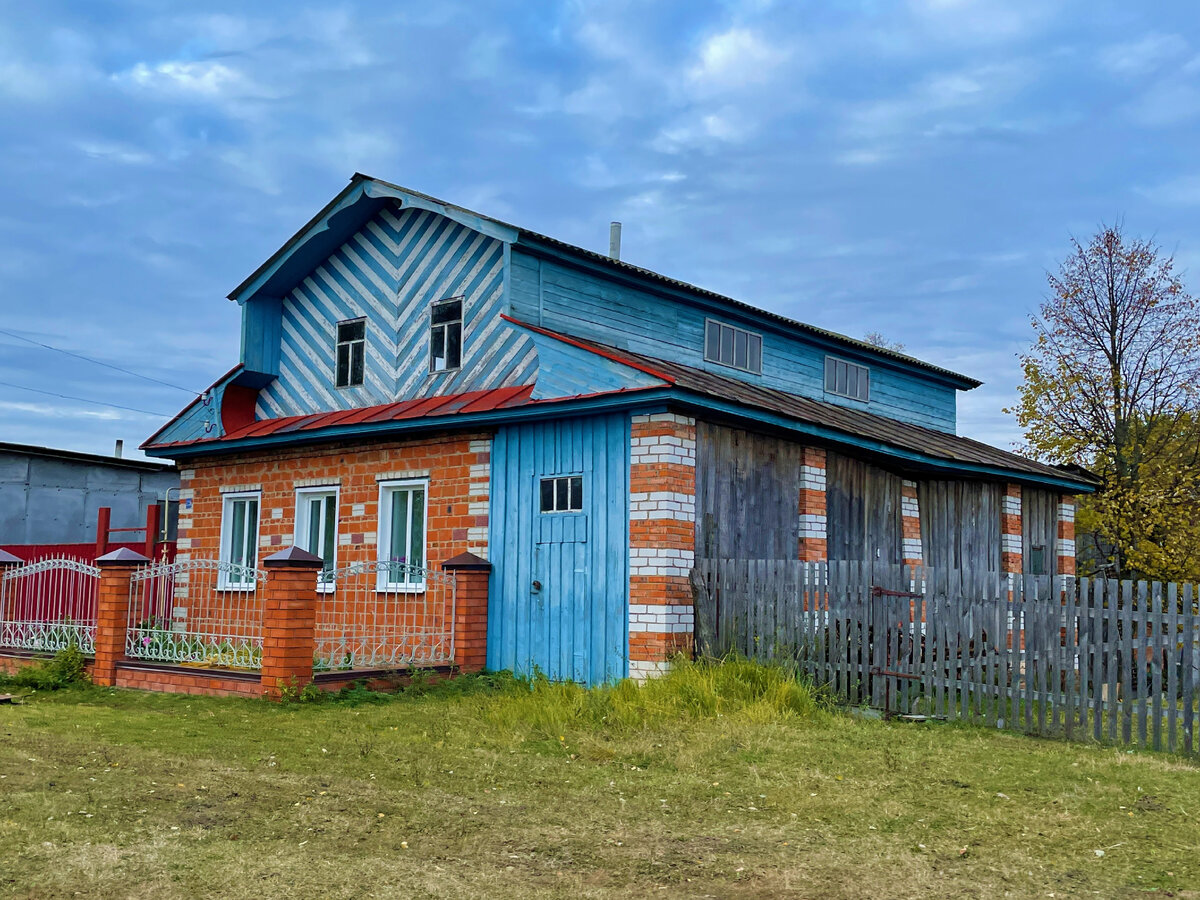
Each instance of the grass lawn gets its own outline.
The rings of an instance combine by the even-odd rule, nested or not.
[[[626,685],[607,691],[475,679],[377,702],[274,705],[261,701],[199,698],[88,688],[28,694],[19,705],[0,705],[0,897],[621,897],[674,896],[933,897],[1200,896],[1200,768],[1176,758],[1040,740],[964,726],[887,723],[819,710],[804,689],[738,663],[720,676],[694,665],[649,690]]]

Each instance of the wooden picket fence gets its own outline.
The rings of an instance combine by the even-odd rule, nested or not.
[[[1200,752],[1194,737],[1200,698],[1200,597],[1194,585],[956,571],[859,563],[808,563],[783,560],[724,560],[699,561],[692,573],[698,651],[713,657],[735,652],[761,660],[791,661],[847,704],[872,706],[892,714],[966,719],[1042,735],[1056,735],[1193,754]]]

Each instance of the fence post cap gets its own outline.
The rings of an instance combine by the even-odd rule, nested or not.
[[[464,552],[442,563],[442,569],[447,570],[489,571],[492,567],[490,562],[470,552]]]
[[[128,548],[120,548],[97,558],[95,562],[98,566],[115,565],[132,565],[150,563],[150,559],[142,554]]]
[[[261,563],[267,567],[316,568],[322,568],[326,565],[322,558],[295,545],[277,552],[265,558]]]
[[[0,548],[0,567],[14,565],[18,565],[23,563],[23,560],[11,553]]]

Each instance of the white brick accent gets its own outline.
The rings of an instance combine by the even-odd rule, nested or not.
[[[1023,544],[1021,535],[1011,534],[1001,534],[1001,548],[1003,553],[1020,554],[1023,552]]]
[[[188,550],[192,549],[192,538],[179,538],[176,543],[176,550]],[[176,559],[178,560],[183,558],[177,555]]]
[[[800,514],[799,519],[799,537],[804,538],[827,539],[827,516],[819,514]]]
[[[491,474],[490,457],[492,443],[490,439],[471,441],[470,448],[472,452],[488,455],[489,462],[472,464],[469,468],[468,502],[468,511],[470,515],[487,519],[490,515],[490,478]],[[468,528],[468,551],[484,559],[489,557],[489,528],[486,523]]]
[[[826,468],[807,465],[801,465],[801,488],[809,490],[825,491],[827,485]]]
[[[655,414],[641,414],[632,416],[632,422],[636,424],[655,423],[665,423],[680,424],[688,426],[693,426],[696,420],[692,417],[671,413],[657,413]]]
[[[351,516],[357,518],[365,516],[365,504],[361,503],[351,504]]]
[[[228,493],[261,491],[263,485],[259,484],[229,485],[225,485],[219,486],[219,493],[223,494]]]
[[[635,437],[630,440],[631,464],[667,463],[691,467],[695,467],[695,440],[688,438],[682,438],[671,435]]]
[[[340,478],[311,478],[295,480],[292,486],[296,488],[309,487],[328,487],[333,488],[340,487],[341,482]]]
[[[1061,538],[1057,540],[1057,555],[1061,557],[1075,557],[1076,553],[1076,547],[1074,539],[1067,539]]]
[[[694,564],[694,551],[674,548],[631,547],[629,557],[630,575],[646,575],[687,577]]]
[[[1075,503],[1060,503],[1058,507],[1058,517],[1060,521],[1071,522],[1075,521]]]
[[[919,518],[919,503],[917,498],[907,497],[901,496],[901,507],[902,517],[913,518]]]
[[[193,525],[193,518],[180,518],[177,523],[177,527],[182,530],[192,529]]]
[[[921,539],[905,538],[902,541],[902,551],[904,559],[923,559],[923,549]]]
[[[180,481],[188,481],[194,479],[195,475],[195,469],[180,469]]]
[[[902,487],[914,490],[918,488],[917,482],[913,480],[904,479],[902,482]]]
[[[1002,499],[1002,513],[1009,515],[1021,515],[1022,509],[1022,498],[1019,496],[1012,496],[1005,494]]]
[[[694,613],[692,605],[678,605],[660,606],[640,604],[629,604],[629,632],[670,633],[691,633],[694,627]]]
[[[429,469],[418,469],[420,470],[396,471],[376,474],[375,479],[377,482],[398,480],[404,480],[424,478],[429,478],[431,473]]]
[[[486,483],[490,478],[490,463],[476,463],[469,466],[469,477],[472,482],[483,480]]]
[[[478,515],[488,515],[490,510],[490,503],[486,500],[481,501],[472,501],[468,503],[468,513],[473,516]]]
[[[474,440],[469,443],[469,448],[470,452],[479,453],[487,453],[490,455],[492,444],[491,439],[485,439],[481,440]]]
[[[278,520],[283,518],[283,508],[273,508],[271,511],[271,518],[274,520]]]
[[[689,522],[695,522],[695,502],[693,496],[677,492],[632,492],[630,496],[630,520],[653,520],[668,519]]]
[[[184,489],[180,489],[179,496],[180,501],[190,500],[194,499],[194,489],[188,488]]]
[[[193,558],[190,553],[177,553],[175,559],[176,562],[182,562],[189,561]],[[180,549],[178,542],[177,543],[177,550]]]
[[[651,677],[657,677],[666,674],[669,668],[669,662],[629,660],[629,676],[631,680],[642,681]]]

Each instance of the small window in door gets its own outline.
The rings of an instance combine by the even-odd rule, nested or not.
[[[1029,573],[1033,575],[1046,575],[1046,548],[1042,545],[1035,545],[1030,547]]]
[[[578,512],[583,510],[583,493],[582,476],[557,476],[540,479],[540,508],[542,513]]]

